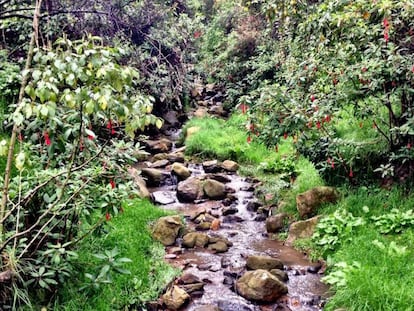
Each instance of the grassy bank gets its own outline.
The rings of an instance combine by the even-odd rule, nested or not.
[[[231,118],[227,120],[212,118],[195,118],[190,120],[184,128],[183,132],[185,136],[187,128],[198,127],[199,131],[187,138],[185,142],[187,154],[203,159],[214,159],[223,160],[230,159],[242,164],[239,173],[245,176],[254,177],[263,181],[263,186],[259,188],[256,194],[263,198],[267,193],[275,194],[269,203],[277,204],[282,198],[279,194],[283,195],[283,200],[286,204],[285,209],[295,214],[295,195],[316,186],[324,184],[322,180],[312,164],[305,158],[296,154],[291,137],[283,140],[276,150],[271,150],[261,143],[254,136],[249,143],[246,129],[247,117],[242,114],[233,114]],[[291,183],[293,177],[296,181]]]
[[[388,190],[374,186],[354,188],[344,185],[340,190],[344,197],[338,203],[324,206],[318,212],[323,216],[312,239],[299,241],[296,246],[304,248],[311,253],[312,258],[326,260],[328,265],[325,282],[331,285],[333,295],[326,306],[326,310],[336,310],[342,308],[348,311],[379,311],[414,310],[412,303],[414,296],[414,264],[412,260],[414,253],[414,215],[412,211],[414,199],[409,189],[398,187]],[[282,201],[286,203],[284,210],[297,217],[295,202],[296,195],[315,186],[324,184],[313,164],[303,157],[295,154],[292,141],[288,138],[281,143],[278,152],[268,149],[254,139],[248,144],[245,126],[247,119],[242,115],[234,115],[227,121],[212,118],[194,119],[187,124],[186,128],[195,126],[200,128],[199,132],[195,133],[186,140],[187,154],[203,158],[231,159],[241,163],[239,173],[257,178],[263,182],[262,186],[256,190],[258,195],[272,194],[274,198],[272,204]],[[343,136],[346,136],[348,132],[342,123]],[[361,141],[367,137],[362,132]],[[291,177],[295,177],[293,184]]]
[[[179,272],[163,262],[164,248],[161,244],[155,243],[150,234],[149,224],[161,216],[165,216],[166,212],[154,206],[147,200],[134,200],[124,204],[122,213],[108,221],[99,236],[92,236],[83,241],[77,250],[79,257],[76,264],[79,274],[79,278],[67,284],[60,292],[60,297],[53,306],[53,310],[60,311],[79,310],[88,311],[97,310],[101,311],[110,310],[120,310],[128,306],[138,306],[146,301],[157,299],[160,293],[167,283],[171,281]],[[118,273],[111,269],[108,282],[93,282],[84,275],[88,273],[94,276],[98,276],[107,261],[99,258],[105,255],[105,250],[115,250],[119,253],[113,258],[121,262],[121,269],[128,270],[126,274]],[[128,258],[132,261],[126,260],[119,260],[123,258]]]

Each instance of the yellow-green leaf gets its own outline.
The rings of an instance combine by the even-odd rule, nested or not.
[[[15,161],[15,165],[18,170],[21,171],[24,167],[25,162],[26,158],[26,157],[25,153],[21,151],[16,157]]]

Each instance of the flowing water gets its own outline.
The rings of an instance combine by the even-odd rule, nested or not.
[[[168,196],[174,198],[174,202],[163,206],[165,209],[174,210],[183,214],[187,219],[187,226],[194,226],[188,218],[196,209],[205,209],[215,216],[221,218],[221,225],[218,231],[206,231],[210,235],[218,234],[225,237],[233,243],[227,252],[218,254],[203,248],[185,249],[177,255],[170,254],[177,248],[168,246],[166,259],[171,264],[197,276],[206,283],[204,287],[204,292],[194,296],[189,304],[183,310],[192,311],[203,305],[212,305],[219,306],[221,310],[231,311],[244,310],[270,310],[315,311],[323,309],[327,288],[320,280],[320,276],[317,272],[320,267],[317,263],[312,263],[301,253],[290,247],[285,246],[282,242],[270,239],[266,232],[265,221],[256,221],[257,213],[247,210],[247,203],[254,198],[254,185],[246,179],[235,174],[226,175],[231,181],[225,185],[235,190],[234,195],[236,199],[234,204],[238,211],[235,215],[227,216],[221,216],[222,202],[209,200],[190,204],[179,202],[176,198],[174,185],[151,189],[150,191],[162,191]],[[288,294],[280,299],[277,303],[267,304],[259,304],[247,301],[236,293],[229,280],[229,276],[238,278],[245,269],[246,257],[249,255],[266,255],[277,258],[283,262],[289,278],[287,282]],[[194,175],[204,175],[202,165],[192,164],[188,166]]]

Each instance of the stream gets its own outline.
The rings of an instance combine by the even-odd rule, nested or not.
[[[177,180],[171,173],[171,164],[159,169],[173,177],[169,181],[160,186],[147,188],[152,194],[155,203],[168,210],[172,210],[184,216],[188,231],[201,231],[195,222],[198,210],[221,221],[219,227],[201,230],[210,236],[219,235],[226,238],[232,244],[228,251],[218,253],[206,248],[186,248],[182,247],[180,238],[174,245],[166,247],[166,253],[165,260],[172,265],[181,269],[184,274],[190,274],[195,276],[204,283],[203,290],[192,292],[190,301],[179,309],[186,311],[211,310],[234,311],[271,311],[275,310],[310,311],[322,310],[326,299],[327,291],[327,286],[320,281],[321,274],[319,274],[320,264],[310,262],[304,254],[290,247],[285,246],[283,242],[272,239],[266,231],[265,220],[255,211],[249,208],[249,202],[257,201],[254,196],[255,181],[240,176],[234,172],[220,172],[215,175],[225,181],[226,189],[230,189],[231,202],[227,202],[227,198],[220,200],[214,200],[203,198],[190,203],[182,203],[177,198]],[[288,279],[285,283],[288,289],[288,293],[272,303],[261,303],[249,301],[237,294],[234,283],[246,270],[246,258],[251,255],[268,256],[279,259],[283,264]],[[201,164],[193,163],[185,164],[193,176],[203,178],[207,175]],[[229,205],[231,212],[223,212]],[[155,310],[169,310],[159,306]],[[155,193],[159,200],[154,199]]]

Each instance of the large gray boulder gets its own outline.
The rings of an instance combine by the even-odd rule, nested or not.
[[[181,182],[180,182],[177,187],[177,197],[180,202],[193,202],[198,199],[202,198],[202,185],[200,180],[196,177],[191,177]]]
[[[141,171],[143,176],[147,179],[147,185],[151,187],[156,187],[161,185],[167,180],[170,178],[170,174],[158,169],[152,168],[143,168]]]
[[[243,297],[248,300],[262,302],[273,302],[288,292],[287,286],[284,284],[276,277],[266,270],[258,269],[260,270],[247,271],[241,278],[237,280],[236,285],[236,289],[239,294]]]
[[[182,220],[181,220],[180,216],[176,215],[174,216],[170,216],[162,217],[158,219],[153,228],[152,234],[155,239],[161,242],[164,246],[169,246],[174,244],[180,230],[183,226]]]
[[[144,141],[146,147],[149,152],[153,154],[167,152],[171,149],[172,145],[172,142],[169,140],[165,138],[163,138],[159,140],[148,140]]]
[[[191,172],[190,171],[185,165],[181,163],[176,162],[172,164],[171,169],[174,174],[177,175],[180,180],[184,180],[191,176]]]
[[[297,195],[296,199],[297,207],[299,214],[302,219],[310,217],[316,214],[318,207],[325,203],[335,203],[340,197],[339,192],[335,188],[331,187],[323,186],[319,186],[321,187],[316,187],[307,191]]]
[[[221,167],[225,170],[229,172],[236,172],[238,170],[239,166],[237,162],[230,160],[225,160],[221,165]]]
[[[218,181],[211,179],[206,179],[203,184],[203,188],[205,195],[209,198],[214,200],[218,200],[223,199],[226,195],[226,188],[224,184]]]
[[[169,310],[178,310],[190,299],[190,295],[184,290],[177,286],[172,286],[174,287],[169,288],[163,296],[162,294],[162,300]]]
[[[182,246],[188,248],[199,247],[203,248],[204,247],[209,243],[209,239],[208,235],[203,233],[197,232],[190,232],[183,236]]]
[[[136,168],[130,167],[128,169],[128,173],[133,177],[135,185],[136,185],[138,189],[139,195],[142,198],[150,198],[151,195],[148,189],[147,188],[145,180],[143,179]]]
[[[311,238],[315,230],[317,224],[320,218],[320,216],[316,216],[312,218],[307,220],[301,221],[296,222],[291,224],[289,228],[289,232],[287,240],[285,241],[285,245],[290,246],[292,246],[293,242],[298,239],[301,238]]]
[[[266,229],[268,233],[274,233],[278,232],[283,229],[285,225],[285,221],[288,217],[289,216],[285,213],[280,213],[273,216],[268,217],[266,220]]]

